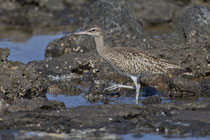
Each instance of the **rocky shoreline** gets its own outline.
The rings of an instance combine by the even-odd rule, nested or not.
[[[202,0],[196,1],[176,1],[172,0],[168,1],[162,0],[157,4],[152,0],[134,0],[130,1],[120,0],[99,0],[95,1],[89,0],[80,0],[77,2],[70,0],[60,0],[62,1],[50,0],[45,2],[37,0],[11,1],[4,2],[0,0],[0,25],[9,27],[14,25],[20,27],[27,26],[32,28],[35,33],[37,29],[49,27],[65,27],[60,30],[68,28],[68,26],[75,26],[69,30],[75,31],[77,28],[86,29],[93,25],[99,25],[104,28],[104,35],[105,43],[111,47],[120,45],[123,46],[136,47],[144,52],[170,61],[192,70],[193,75],[189,76],[184,75],[168,77],[160,76],[145,77],[140,80],[144,87],[150,86],[155,88],[160,93],[156,96],[147,96],[142,102],[143,105],[129,104],[107,104],[88,106],[82,106],[71,108],[66,108],[63,102],[47,100],[46,93],[62,93],[70,96],[75,95],[80,95],[85,91],[84,98],[90,101],[95,102],[103,100],[107,100],[113,95],[110,92],[102,92],[104,88],[113,83],[120,83],[133,84],[128,78],[119,75],[112,70],[109,65],[100,58],[96,51],[93,38],[86,36],[80,36],[68,35],[50,42],[45,52],[46,59],[41,61],[32,61],[27,64],[6,60],[10,53],[9,49],[0,47],[0,131],[10,130],[39,131],[50,133],[64,133],[71,134],[75,130],[80,130],[95,129],[92,135],[96,137],[102,133],[117,134],[131,134],[153,133],[162,134],[168,136],[210,136],[210,76],[210,2]],[[131,90],[121,90],[113,93],[114,95],[120,92],[119,96],[134,96],[135,91]],[[161,98],[173,99],[173,102],[163,102]],[[70,23],[70,19],[75,19],[74,23]],[[167,33],[162,29],[159,27],[167,29]],[[173,28],[168,30],[168,25]],[[157,28],[154,32],[153,28]],[[39,12],[34,12],[38,9]]]

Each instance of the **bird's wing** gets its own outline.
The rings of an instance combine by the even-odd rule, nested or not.
[[[115,50],[117,52],[122,55],[126,59],[124,60],[131,61],[142,61],[139,63],[144,63],[149,66],[160,69],[168,71],[170,73],[178,74],[180,73],[189,72],[189,69],[184,68],[179,66],[180,65],[174,64],[164,59],[161,59],[154,56],[140,51],[140,50],[133,48],[120,47],[116,47]]]
[[[117,48],[114,48],[116,52],[121,53],[119,54],[125,55],[123,56],[127,58],[125,59],[138,59],[138,58],[143,59],[152,60],[150,61],[156,62],[160,61],[164,63],[174,64],[164,59],[158,58],[157,57],[147,53],[141,51],[135,48],[119,47],[115,47]],[[176,65],[175,63],[174,65]]]

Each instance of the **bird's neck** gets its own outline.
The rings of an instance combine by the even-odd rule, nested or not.
[[[101,54],[102,58],[106,53],[106,52],[109,48],[106,46],[105,46],[103,38],[103,36],[97,36],[99,37],[94,37],[96,45],[96,49],[100,56]]]

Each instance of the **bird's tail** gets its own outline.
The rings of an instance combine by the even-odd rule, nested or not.
[[[173,68],[169,69],[170,74],[178,75],[181,74],[188,75],[192,75],[192,70],[188,68],[180,68],[182,69],[178,68]]]

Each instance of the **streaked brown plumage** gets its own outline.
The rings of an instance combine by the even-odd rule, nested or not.
[[[170,70],[175,69],[183,70],[183,72],[186,72],[186,69],[174,64],[172,64],[169,62],[163,59],[160,59],[156,58],[153,56],[143,53],[140,51],[134,48],[118,47],[114,47],[116,48],[110,48],[103,53],[102,57],[107,61],[116,69],[122,74],[128,76],[133,75],[131,76],[136,76],[140,77],[149,75],[160,74],[172,74],[176,72]]]
[[[94,27],[89,29],[86,31],[74,33],[77,34],[84,34],[93,36],[95,40],[96,46],[97,51],[101,57],[105,59],[118,73],[127,76],[132,77],[130,78],[134,81],[136,88],[136,100],[138,103],[138,99],[140,88],[140,84],[138,78],[142,77],[143,76],[159,74],[168,74],[189,72],[189,70],[181,67],[175,64],[173,64],[163,59],[159,59],[155,57],[148,54],[146,54],[134,48],[122,47],[114,47],[112,48],[105,45],[104,43],[102,31],[99,27]],[[132,89],[132,87],[131,86],[121,85],[114,85],[105,89],[107,90],[111,90],[122,87],[123,88],[128,88]]]

